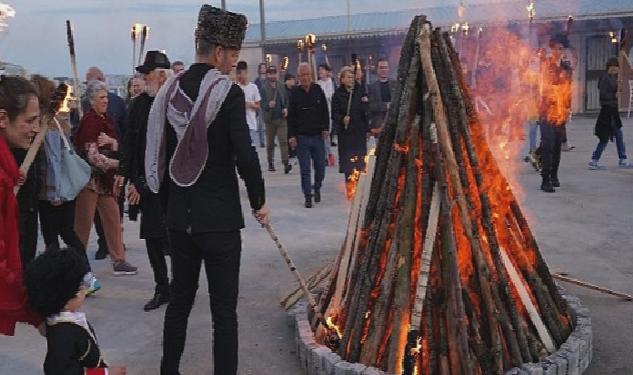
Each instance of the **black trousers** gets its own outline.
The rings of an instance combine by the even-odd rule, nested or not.
[[[161,363],[161,375],[177,375],[180,361],[185,344],[188,319],[194,302],[202,263],[204,263],[207,278],[213,326],[213,341],[214,375],[236,375],[238,360],[238,338],[237,305],[241,248],[241,238],[239,230],[234,232],[206,233],[189,235],[181,232],[169,232],[173,251],[171,255],[172,269],[171,299],[166,310],[164,326],[163,347],[163,357]]]
[[[558,126],[541,121],[540,123],[541,139],[541,147],[540,154],[542,162],[542,170],[541,174],[543,179],[543,184],[558,179],[558,174],[561,158],[561,145],[566,135],[565,126],[563,125]]]
[[[103,251],[107,253],[108,251],[107,243],[105,237],[104,231],[99,214],[98,215],[98,210],[95,210],[94,224],[98,237],[97,241],[98,245],[98,249]]]
[[[161,292],[169,288],[169,284],[168,273],[164,249],[167,238],[147,238],[145,240],[150,264],[154,274],[154,278],[157,292]]]
[[[31,210],[27,211],[20,211],[19,218],[19,234],[20,238],[19,247],[23,268],[34,259],[37,250],[38,228],[38,214],[37,210]]]
[[[73,248],[85,261],[90,271],[89,262],[86,253],[86,249],[74,230],[75,205],[75,201],[65,202],[58,206],[54,206],[48,201],[40,200],[39,205],[40,225],[45,245],[47,250],[60,250],[59,236],[67,246]]]

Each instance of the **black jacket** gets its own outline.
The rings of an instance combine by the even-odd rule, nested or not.
[[[165,186],[161,187],[162,192],[167,190],[167,224],[170,231],[200,233],[209,232],[224,232],[242,229],[244,225],[236,169],[245,182],[251,207],[254,211],[260,209],[265,204],[265,191],[258,156],[251,144],[250,134],[245,115],[245,98],[241,87],[233,84],[215,120],[209,127],[207,133],[209,152],[206,164],[197,182],[192,187],[178,187],[167,174],[163,180]],[[205,64],[194,64],[180,79],[180,87],[193,100],[197,99],[199,87],[205,74],[212,68]],[[169,124],[166,128],[167,144],[167,160],[171,160],[177,143],[175,131]]]
[[[310,136],[320,135],[324,131],[328,131],[330,122],[329,119],[329,111],[326,97],[320,86],[313,82],[307,92],[300,86],[293,89],[291,93],[288,105],[288,137],[291,138],[299,135]]]
[[[100,350],[98,344],[86,329],[74,323],[58,323],[47,327],[46,334],[47,345],[48,349],[44,365],[44,375],[83,375],[86,368],[102,368],[107,366],[102,359]]]
[[[118,172],[133,184],[141,195],[140,205],[142,214],[140,229],[140,237],[144,239],[151,238],[163,238],[167,236],[167,229],[159,195],[151,192],[147,186],[145,178],[145,160],[146,140],[148,117],[154,98],[145,93],[143,93],[132,100],[129,108],[127,129],[122,146],[122,157]]]
[[[367,134],[370,130],[368,119],[368,114],[369,102],[362,102],[362,98],[367,96],[363,86],[356,84],[354,90],[351,103],[350,114],[350,123],[346,129],[344,125],[343,120],[347,114],[347,110],[349,98],[349,92],[342,86],[338,87],[333,96],[332,101],[332,124],[334,130],[338,136],[338,143],[340,172],[349,175],[355,169],[363,168],[364,158],[367,153]]]
[[[616,109],[619,107],[617,92],[618,88],[618,76],[614,75],[604,74],[600,79],[598,84],[599,92],[599,97],[601,106],[605,106],[612,107]]]
[[[368,86],[369,107],[371,128],[379,128],[383,126],[387,112],[387,101],[384,101],[382,97],[381,86],[381,81],[376,81]],[[391,102],[394,99],[398,88],[398,82],[394,80],[388,80],[391,93]]]

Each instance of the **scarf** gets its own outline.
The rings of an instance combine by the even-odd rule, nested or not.
[[[158,193],[165,171],[169,167],[169,175],[176,185],[183,187],[193,186],[197,181],[205,167],[209,152],[207,138],[208,129],[215,119],[232,85],[228,76],[215,69],[211,69],[206,74],[201,83],[198,97],[194,103],[179,86],[182,73],[169,79],[161,88],[157,94],[148,116],[147,143],[145,154],[145,162],[146,178],[149,189],[153,192]],[[167,163],[165,130],[166,122],[174,129],[178,142],[171,160]]]

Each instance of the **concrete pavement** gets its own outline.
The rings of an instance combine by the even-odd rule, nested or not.
[[[633,294],[633,170],[618,170],[615,144],[610,144],[603,157],[603,163],[610,168],[604,171],[588,171],[586,164],[597,141],[593,134],[593,119],[577,118],[569,126],[569,139],[576,147],[575,151],[563,154],[560,177],[562,186],[555,195],[539,191],[540,178],[527,164],[517,161],[524,198],[523,206],[542,251],[552,270],[568,272],[570,276]],[[293,279],[268,236],[249,215],[246,197],[242,194],[247,226],[243,233],[243,249],[239,306],[240,326],[240,374],[272,375],[276,374],[299,375],[301,371],[294,352],[294,338],[286,323],[286,315],[279,306],[279,299],[293,287]],[[96,331],[109,363],[128,365],[128,374],[157,374],[161,355],[162,324],[164,308],[146,314],[141,308],[153,291],[153,281],[143,242],[138,239],[138,224],[126,222],[124,235],[130,261],[141,268],[138,276],[114,278],[108,261],[92,261],[93,267],[104,288],[96,296],[87,300],[85,310]],[[344,198],[342,177],[335,168],[328,168],[322,203],[309,210],[304,208],[299,185],[298,165],[290,175],[265,172],[268,199],[273,215],[273,226],[301,271],[308,274],[335,256],[343,239],[349,206]],[[633,302],[624,302],[614,297],[563,284],[568,289],[577,295],[592,312],[595,353],[587,375],[633,375]],[[196,303],[189,322],[187,345],[183,359],[182,373],[186,375],[211,374],[211,326],[206,281],[202,276]],[[32,328],[22,326],[14,338],[0,337],[0,374],[40,375],[46,347],[45,341]],[[633,152],[633,121],[625,120],[625,139]],[[265,161],[264,153],[260,153],[261,161]],[[95,253],[92,245],[90,257]]]

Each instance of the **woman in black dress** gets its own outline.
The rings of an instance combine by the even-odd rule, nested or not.
[[[332,126],[338,136],[338,144],[340,172],[344,174],[347,187],[348,198],[353,189],[348,188],[356,183],[357,173],[365,170],[365,158],[367,154],[367,137],[370,130],[368,115],[369,104],[366,92],[362,86],[355,82],[353,68],[344,66],[339,75],[340,85],[335,92],[332,99]],[[350,93],[352,97],[350,106],[349,101]]]

